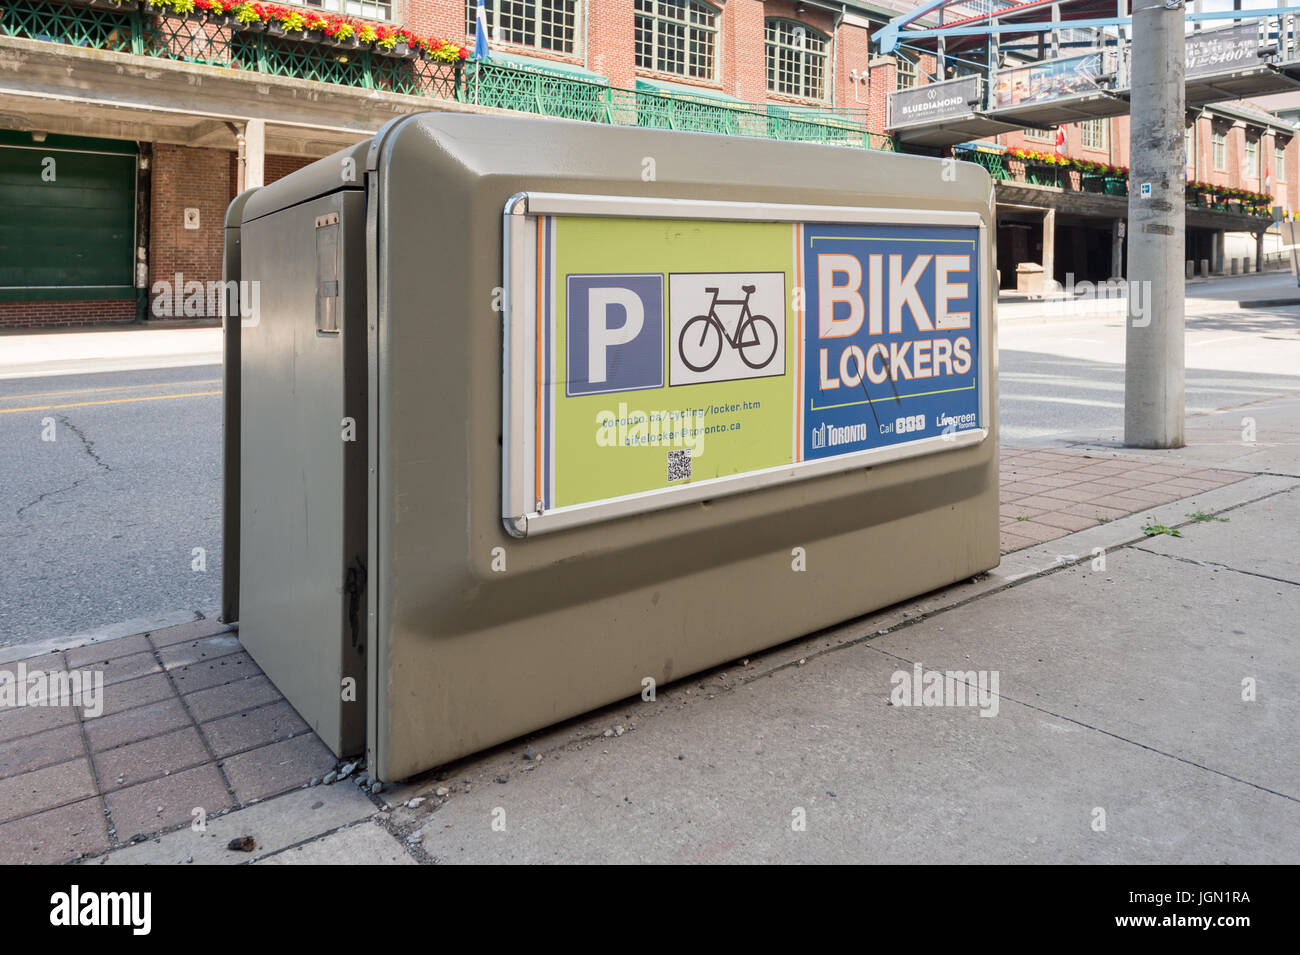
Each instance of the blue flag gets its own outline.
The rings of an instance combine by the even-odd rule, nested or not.
[[[473,56],[476,61],[487,59],[490,53],[488,42],[487,14],[484,0],[477,0],[475,46]]]

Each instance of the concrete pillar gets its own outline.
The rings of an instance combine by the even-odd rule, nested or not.
[[[1055,257],[1055,221],[1056,213],[1055,209],[1046,209],[1043,215],[1042,238],[1042,262],[1044,283],[1055,281],[1054,261]]]
[[[253,119],[247,122],[245,129],[246,147],[245,188],[262,187],[265,183],[265,121]]]
[[[1222,274],[1225,269],[1225,232],[1221,230],[1214,233],[1214,239],[1213,267],[1216,274]]]
[[[1256,244],[1256,251],[1254,267],[1254,271],[1258,272],[1262,272],[1264,267],[1264,262],[1265,232],[1258,232],[1255,234]]]
[[[237,194],[248,189],[265,185],[265,121],[249,119],[239,130],[236,135],[237,151],[237,177],[236,190]]]
[[[1194,276],[1194,270],[1195,264],[1193,260],[1185,260],[1185,279],[1190,281]]]
[[[1129,214],[1129,283],[1125,381],[1125,444],[1133,447],[1168,448],[1184,446],[1185,408],[1184,326],[1185,262],[1185,56],[1184,11],[1182,5],[1147,4],[1134,9],[1133,18]]]
[[[1229,260],[1230,266],[1230,274],[1234,276],[1238,274],[1239,268],[1239,261],[1235,256]]]
[[[1203,277],[1208,277],[1210,274],[1210,259],[1201,259],[1199,273]]]
[[[1124,263],[1123,256],[1125,220],[1117,219],[1112,221],[1112,247],[1111,278],[1121,278],[1124,274]]]

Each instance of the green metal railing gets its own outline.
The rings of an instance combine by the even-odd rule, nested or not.
[[[458,93],[461,101],[479,105],[601,123],[863,147],[880,150],[895,150],[895,142],[891,136],[866,130],[866,110],[848,111],[788,105],[731,102],[706,96],[645,89],[626,89],[552,71],[525,69],[488,62],[468,65]]]
[[[134,9],[112,9],[45,0],[11,0],[0,7],[0,34],[96,49],[156,57],[356,87],[455,100],[461,65],[435,62],[413,57],[398,57],[359,47],[336,47],[214,21],[210,18],[167,16],[145,7]]]
[[[168,15],[130,0],[118,8],[100,0],[9,0],[0,7],[0,35],[169,59],[348,86],[397,92],[584,121],[894,150],[893,137],[868,131],[866,111],[734,102],[686,92],[620,88],[557,71],[536,70],[491,63],[462,65],[387,55],[371,49],[334,46],[242,27],[229,20]]]
[[[1035,163],[990,150],[954,147],[954,157],[982,165],[996,181],[1052,186],[1070,191],[1128,197],[1128,179],[1121,176],[1091,173],[1067,167]],[[1271,211],[1253,205],[1238,198],[1210,193],[1200,193],[1188,188],[1185,203],[1191,207],[1258,217],[1271,216]]]
[[[1067,167],[1034,163],[989,150],[954,148],[954,157],[984,166],[995,180],[1051,186],[1071,191],[1127,197],[1128,192],[1127,180],[1125,177],[1091,173]]]

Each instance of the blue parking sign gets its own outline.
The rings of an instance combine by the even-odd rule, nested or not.
[[[572,396],[660,388],[664,381],[664,305],[663,276],[659,274],[568,274],[566,278],[566,395]]]

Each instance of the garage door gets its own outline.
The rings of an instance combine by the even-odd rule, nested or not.
[[[135,221],[136,144],[52,135],[37,144],[30,133],[4,131],[0,133],[0,301],[134,298],[133,261]]]

